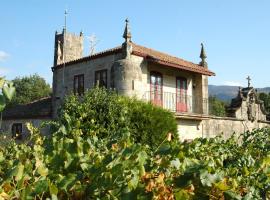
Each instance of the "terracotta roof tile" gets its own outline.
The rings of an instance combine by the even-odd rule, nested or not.
[[[132,47],[133,49],[132,54],[135,55],[143,57],[149,61],[152,62],[157,63],[162,65],[176,68],[188,71],[190,71],[210,76],[215,75],[215,73],[199,65],[182,59],[177,57],[172,56],[168,54],[161,52],[142,46],[132,43]],[[123,47],[119,46],[114,48],[106,50],[90,56],[85,57],[65,63],[65,66],[67,66],[82,62],[87,61],[101,57],[121,52],[122,48]],[[63,63],[52,68],[53,71],[55,68],[59,68],[63,66]]]
[[[105,50],[89,56],[84,57],[74,60],[70,61],[65,63],[65,66],[73,65],[74,64],[88,61],[94,59],[109,55],[117,53],[120,53],[122,51],[122,47],[120,46],[117,47]],[[54,71],[54,69],[63,67],[63,64],[59,64],[59,65],[52,67],[52,71]]]
[[[191,62],[183,60],[183,59],[176,57],[170,55],[165,53],[161,52],[145,47],[135,44],[133,44],[133,54],[143,56],[148,60],[152,62],[158,63],[164,65],[177,68],[184,70],[195,72],[207,75],[214,75],[216,74],[212,72],[208,70],[208,69]]]

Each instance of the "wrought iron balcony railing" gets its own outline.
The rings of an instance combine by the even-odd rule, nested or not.
[[[161,93],[153,92],[145,92],[145,93],[142,98],[143,100],[151,102],[156,105],[160,106],[173,112],[185,113],[204,114],[205,114],[205,110],[209,111],[208,110],[208,99],[206,98],[201,98],[196,96],[186,95],[177,95],[176,93],[166,92]]]

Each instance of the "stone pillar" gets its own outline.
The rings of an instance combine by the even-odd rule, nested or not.
[[[208,76],[206,75],[202,75],[202,114],[208,115],[209,113],[209,109],[208,94]]]

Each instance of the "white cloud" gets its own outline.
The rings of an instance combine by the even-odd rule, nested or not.
[[[239,82],[235,81],[226,81],[225,80],[224,85],[233,86],[243,86],[243,84]]]
[[[5,61],[10,55],[7,53],[3,51],[0,51],[0,62],[3,61]]]

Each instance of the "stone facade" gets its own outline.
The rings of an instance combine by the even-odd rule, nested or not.
[[[80,75],[84,75],[84,89],[86,90],[92,88],[96,83],[95,72],[102,70],[106,70],[106,76],[107,88],[115,89],[120,95],[133,96],[150,102],[152,97],[151,88],[151,74],[152,72],[160,74],[162,78],[162,101],[160,104],[165,108],[173,111],[177,111],[176,104],[177,99],[176,92],[176,79],[181,78],[186,80],[186,89],[185,94],[187,99],[186,102],[186,112],[193,113],[208,114],[208,75],[206,75],[189,70],[183,70],[173,67],[172,67],[147,59],[147,56],[142,56],[143,53],[147,52],[149,57],[157,56],[172,58],[176,58],[154,50],[139,46],[131,42],[131,38],[124,35],[125,41],[121,46],[104,52],[77,60],[65,63],[59,62],[61,63],[53,67],[53,96],[52,100],[53,110],[53,117],[57,117],[57,111],[63,101],[65,95],[72,93],[74,89],[74,77]],[[130,35],[129,30],[126,25],[125,33]],[[203,70],[203,66],[195,65],[199,70]],[[141,52],[135,54],[137,48]],[[59,57],[56,52],[55,58]],[[194,65],[193,63],[187,63]]]
[[[13,123],[24,123],[30,121],[37,125],[45,120],[57,118],[57,112],[61,105],[65,96],[76,91],[79,83],[82,90],[85,91],[99,84],[115,90],[120,94],[148,101],[171,111],[175,113],[176,118],[178,125],[178,129],[181,140],[186,140],[193,139],[197,137],[211,137],[221,134],[227,139],[233,132],[241,133],[247,130],[269,126],[266,115],[261,103],[256,96],[256,91],[251,87],[240,89],[237,97],[232,100],[231,106],[227,108],[228,116],[223,118],[209,115],[208,96],[208,76],[216,75],[208,69],[205,50],[202,44],[200,57],[202,62],[197,64],[151,49],[136,44],[131,41],[131,34],[128,22],[127,20],[123,37],[125,40],[121,46],[92,55],[85,57],[82,56],[83,46],[83,35],[70,34],[64,29],[61,34],[55,33],[55,48],[53,72],[53,92],[51,100],[51,113],[50,117],[43,120],[37,116],[36,118],[20,119],[5,119],[3,122],[3,129],[10,131]],[[77,80],[80,75],[80,84]],[[23,131],[27,134],[24,126]]]
[[[251,131],[258,128],[270,127],[270,121],[256,121],[252,122],[242,119],[233,118],[229,117],[223,117],[209,116],[205,117],[189,118],[181,117],[177,116],[178,129],[179,135],[181,140],[190,140],[199,137],[213,137],[219,135],[226,139],[230,137],[234,132],[238,136],[242,133],[246,131]]]
[[[203,76],[198,74],[161,66],[162,65],[147,62],[141,57],[132,54],[129,59],[122,59],[122,53],[116,53],[116,54],[105,56],[88,61],[69,65],[65,67],[65,74],[64,78],[66,83],[64,87],[62,83],[63,75],[63,67],[59,68],[53,72],[53,93],[54,105],[53,110],[54,116],[56,116],[56,112],[65,95],[73,92],[74,86],[74,76],[81,74],[84,74],[84,82],[85,90],[92,88],[95,84],[95,72],[101,70],[107,70],[107,78],[108,88],[112,88],[117,90],[121,94],[129,96],[136,96],[137,98],[149,101],[150,99],[150,72],[158,72],[162,75],[163,83],[162,88],[164,108],[175,111],[176,77],[184,77],[187,81],[187,89],[186,93],[188,97],[187,106],[188,107],[187,112],[196,113],[208,114],[208,91],[207,76]]]
[[[6,132],[11,133],[12,129],[12,126],[15,124],[21,124],[22,126],[22,130],[21,137],[22,135],[21,139],[25,139],[29,134],[29,131],[26,126],[26,123],[30,123],[34,126],[37,127],[41,127],[41,126],[44,122],[52,120],[50,118],[46,119],[47,118],[42,118],[40,119],[36,118],[34,119],[13,119],[3,120],[2,127],[2,131],[3,129],[5,133]],[[47,126],[45,126],[40,129],[41,130],[41,134],[46,135],[49,133],[49,127]]]
[[[190,116],[182,115],[177,115],[178,129],[181,140],[188,140],[193,139],[197,137],[213,137],[217,135],[221,135],[225,138],[229,138],[233,133],[239,134],[237,136],[246,131],[251,131],[254,129],[266,127],[270,127],[270,121],[267,120],[268,113],[264,110],[263,102],[259,100],[256,90],[252,87],[245,88],[239,88],[238,94],[236,98],[232,99],[231,103],[226,109],[228,117],[220,117],[205,115],[207,116],[197,115]]]
[[[82,62],[77,64],[65,66],[53,71],[53,96],[52,100],[53,110],[53,117],[55,118],[57,115],[57,111],[63,100],[66,94],[67,95],[73,93],[74,87],[74,76],[82,74],[84,75],[84,84],[85,90],[92,88],[95,84],[95,72],[101,70],[107,70],[107,72],[110,72],[112,64],[122,55],[116,54],[112,54],[114,55],[110,55],[95,59],[90,61]],[[107,79],[108,83],[110,83],[110,77],[108,74]],[[64,77],[63,75],[64,72]],[[64,86],[63,84],[64,81]]]

